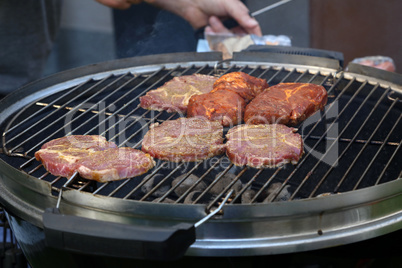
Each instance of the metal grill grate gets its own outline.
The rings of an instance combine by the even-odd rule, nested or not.
[[[6,123],[3,135],[3,151],[9,157],[8,162],[25,172],[49,183],[55,196],[65,187],[98,195],[142,201],[197,204],[204,203],[210,208],[218,202],[233,188],[235,192],[229,201],[233,204],[244,204],[295,200],[355,190],[394,180],[401,176],[400,158],[401,154],[401,103],[393,89],[370,81],[358,81],[355,77],[347,78],[340,73],[335,80],[333,74],[297,68],[229,65],[209,66],[186,66],[176,65],[171,68],[161,67],[157,71],[139,73],[109,74],[99,79],[91,78],[35,101],[27,106]],[[272,85],[282,82],[305,82],[323,85],[327,89],[329,97],[325,111],[317,113],[298,127],[305,144],[305,154],[296,167],[288,165],[275,169],[257,169],[233,166],[225,155],[195,163],[175,163],[159,161],[154,169],[139,177],[106,183],[90,181],[74,176],[69,180],[49,174],[33,156],[43,143],[56,138],[72,134],[99,134],[120,145],[140,149],[142,138],[152,123],[178,118],[179,115],[145,110],[139,107],[139,97],[176,76],[198,73],[216,75],[235,71],[242,71],[254,76],[264,78]]]

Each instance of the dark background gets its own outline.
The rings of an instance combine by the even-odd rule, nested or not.
[[[399,13],[402,9],[402,1],[398,0],[294,0],[275,9],[262,14],[255,18],[260,22],[264,35],[286,35],[291,38],[293,46],[308,48],[308,47],[338,51],[343,53],[345,58],[345,65],[354,59],[359,57],[380,55],[390,57],[394,60],[398,74],[402,72],[402,17]],[[113,22],[112,13],[110,9],[97,3],[93,0],[70,0],[64,2],[62,25],[57,41],[46,68],[45,75],[83,65],[115,59],[116,57],[115,51]],[[246,0],[250,11],[254,11],[273,3],[278,0]]]
[[[402,73],[402,18],[400,14],[402,9],[402,1],[398,0],[309,0],[295,0],[267,13],[261,14],[257,18],[262,26],[263,34],[286,34],[292,39],[292,46],[298,46],[339,51],[344,54],[346,64],[355,58],[367,56],[375,56],[379,55],[391,57],[394,61],[398,73]],[[263,1],[249,0],[249,10],[256,10],[270,3],[278,2],[275,0]]]

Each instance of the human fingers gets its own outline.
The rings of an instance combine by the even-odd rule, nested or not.
[[[226,28],[224,24],[216,17],[211,17],[209,20],[209,26],[205,27],[205,33],[209,33],[220,34],[229,34],[227,33],[234,34],[238,34],[242,35],[243,34],[247,34],[247,32],[242,27],[238,26],[235,27],[230,29]]]
[[[243,28],[246,33],[253,34],[260,36],[262,35],[262,32],[259,24],[258,21],[251,17],[247,8],[243,3],[237,0],[232,0],[230,1],[228,0],[223,2],[223,3],[228,14],[240,24],[238,25]]]
[[[215,16],[211,16],[208,21],[209,28],[208,26],[205,30],[206,32],[215,33],[231,33],[231,31],[225,27],[219,18]]]
[[[99,3],[112,8],[119,9],[128,9],[131,5],[131,3],[125,0],[95,0]]]

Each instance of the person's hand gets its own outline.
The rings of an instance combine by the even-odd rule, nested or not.
[[[255,19],[251,18],[249,22],[245,22],[243,23],[243,27],[239,25],[239,26],[230,29],[226,28],[222,21],[216,16],[211,16],[208,20],[208,25],[205,29],[205,33],[224,33],[245,34],[255,34],[259,36],[262,36],[260,27],[258,23]]]
[[[211,33],[229,33],[227,32],[238,33],[255,34],[261,36],[262,34],[260,26],[258,22],[254,18],[250,17],[248,8],[239,0],[143,0],[148,3],[176,14],[182,17],[190,23],[194,29],[198,29],[207,26],[204,31]],[[129,8],[133,4],[137,4],[143,1],[141,0],[95,0],[98,2],[112,8],[125,9]],[[222,24],[221,20],[226,18],[233,18],[238,22],[239,26],[229,30]]]
[[[254,18],[250,17],[248,8],[239,0],[144,0],[151,4],[167,10],[180,16],[186,20],[196,29],[206,26],[206,32],[224,33],[228,32],[254,34],[261,36],[262,34],[260,26],[258,22]],[[226,18],[234,18],[239,24],[239,26],[229,30],[222,24],[221,20]],[[137,1],[135,0],[126,0],[129,1]]]

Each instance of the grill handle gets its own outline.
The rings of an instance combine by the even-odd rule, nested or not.
[[[45,210],[43,217],[43,221],[46,245],[58,249],[90,254],[122,258],[126,258],[152,260],[172,260],[179,259],[195,241],[196,237],[194,224],[182,223],[167,227],[159,227],[139,226],[117,223],[96,220],[70,215],[61,214],[57,208],[50,208]]]
[[[249,51],[264,52],[281,54],[294,55],[299,55],[313,57],[325,58],[335,60],[339,62],[340,67],[343,67],[344,63],[344,56],[342,52],[333,51],[320,49],[310,48],[294,47],[290,46],[268,45],[251,45],[244,51]],[[314,59],[309,59],[312,60]]]

